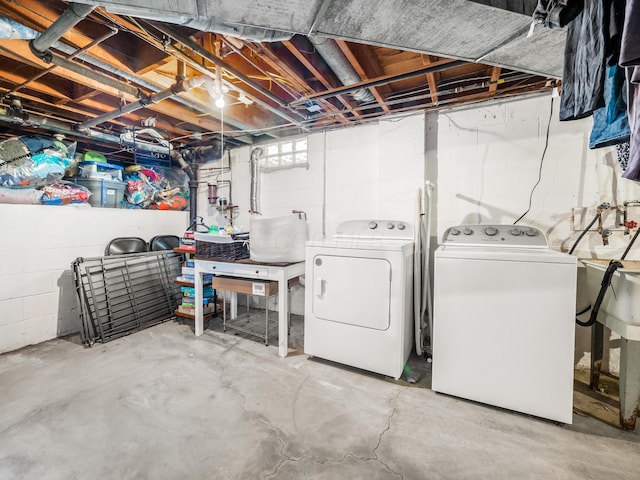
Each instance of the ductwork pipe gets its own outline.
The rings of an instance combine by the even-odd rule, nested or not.
[[[178,82],[172,86],[149,97],[128,104],[113,111],[108,112],[93,119],[82,123],[76,127],[80,130],[85,130],[128,113],[138,110],[147,106],[164,100],[191,89],[202,85],[206,82],[210,80],[209,77],[203,76],[195,77],[188,80]]]
[[[317,51],[345,86],[361,82],[363,80],[354,69],[342,52],[334,40],[326,37],[314,36],[310,36],[309,39]],[[369,90],[364,87],[353,92],[352,95],[357,102],[362,103],[374,102],[375,99]]]
[[[183,16],[175,13],[154,11],[154,6],[149,1],[148,6],[126,5],[109,5],[105,7],[108,11],[117,15],[130,16],[147,20],[159,21],[165,23],[181,25],[200,31],[218,33],[254,42],[272,42],[289,40],[293,37],[293,33],[223,21],[215,18]],[[104,6],[104,2],[88,0],[85,2]]]
[[[39,36],[31,41],[29,44],[33,53],[40,58],[46,58],[49,48],[67,32],[94,10],[95,6],[75,3],[70,3],[68,9],[47,29]]]
[[[222,21],[217,19],[201,18],[196,18],[183,23],[183,25],[197,30],[222,34],[253,42],[273,42],[290,40],[294,34],[287,32],[267,29],[245,25],[240,25]],[[165,18],[159,18],[156,20],[172,23],[174,22]]]
[[[259,161],[265,151],[260,147],[256,147],[251,151],[250,158],[250,211],[256,213],[260,211],[258,202],[259,176]]]
[[[103,42],[114,35],[117,34],[118,30],[112,27],[109,32],[106,33],[80,49],[69,55],[68,60],[72,59],[84,52]],[[12,93],[17,91],[23,88],[42,77],[46,75],[57,67],[56,65],[50,67],[31,77],[15,87],[9,90],[7,93]]]
[[[108,143],[126,147],[134,147],[133,143],[126,141],[122,137],[103,133],[93,130],[88,130],[81,132],[74,130],[66,123],[53,119],[38,115],[21,112],[18,113],[6,110],[0,107],[0,121],[7,123],[20,125],[45,130],[49,132],[63,134],[72,137],[80,137],[89,138]],[[136,144],[135,148],[142,152],[167,154],[167,147],[162,145],[146,144]]]
[[[17,40],[15,39],[28,40],[38,37],[38,32],[7,18],[2,17],[0,20],[0,39]]]

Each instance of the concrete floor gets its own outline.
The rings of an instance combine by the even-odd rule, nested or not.
[[[193,337],[192,326],[171,321],[109,343],[86,348],[73,339],[57,339],[0,356],[0,479],[27,479],[401,479],[637,479],[640,471],[640,434],[621,431],[588,417],[574,415],[574,425],[562,425],[437,394],[425,387],[426,373],[416,386],[297,355],[279,358],[275,347],[208,329],[202,337]]]

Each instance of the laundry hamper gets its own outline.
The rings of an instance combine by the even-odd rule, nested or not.
[[[235,261],[249,258],[249,234],[229,235],[222,235],[203,233],[195,233],[196,247],[196,253],[195,258],[201,260]]]

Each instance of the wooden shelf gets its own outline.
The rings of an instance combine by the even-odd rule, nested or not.
[[[196,249],[190,250],[183,249],[179,247],[175,247],[174,249],[173,247],[173,251],[177,253],[190,254],[195,255],[196,251],[194,250]]]
[[[195,316],[187,313],[182,312],[177,309],[174,311],[174,315],[190,319],[195,319]],[[212,318],[214,316],[214,312],[204,313],[203,318],[204,320],[208,320]]]
[[[175,279],[174,278],[173,283],[178,285],[190,287],[194,287],[194,282],[183,281]],[[211,286],[212,282],[210,281],[206,281],[208,282],[203,282],[203,287],[210,286]]]
[[[191,250],[184,249],[180,247],[176,247],[172,249],[174,252],[189,255],[191,259],[195,255],[195,249]],[[183,312],[178,309],[174,310],[174,315],[176,316],[193,320],[195,319],[195,315]],[[179,280],[177,278],[173,280],[174,284],[182,286],[191,287],[195,287],[195,282]],[[217,309],[212,310],[203,314],[203,320],[207,321],[214,317]],[[211,287],[211,281],[203,282],[203,287]]]

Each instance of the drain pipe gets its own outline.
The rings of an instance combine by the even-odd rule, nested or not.
[[[363,80],[358,74],[342,52],[334,40],[326,37],[314,36],[309,36],[308,38],[318,52],[340,80],[342,84],[346,86],[360,82]],[[375,99],[370,91],[366,88],[360,88],[351,94],[357,102],[362,103],[374,102]]]
[[[70,3],[68,9],[48,28],[39,36],[29,42],[30,49],[37,57],[45,60],[50,54],[47,50],[68,31],[81,21],[94,10],[95,6],[75,3]]]
[[[49,52],[51,56],[47,59],[56,66],[83,76],[89,79],[100,83],[123,93],[139,98],[141,94],[140,90],[134,86],[128,85],[116,79],[92,69],[83,66],[71,60],[53,53]]]
[[[128,104],[110,112],[104,114],[82,123],[76,127],[80,130],[85,130],[120,116],[159,102],[172,97],[181,93],[202,85],[209,80],[209,77],[203,75],[182,81],[179,81],[170,87],[153,95]]]
[[[190,195],[189,200],[189,225],[194,225],[196,220],[197,212],[197,202],[198,180],[198,169],[192,169],[191,167],[186,161],[180,152],[172,150],[172,158],[179,164],[181,169],[185,172],[190,182],[188,182]]]

